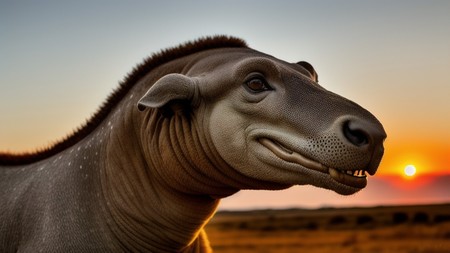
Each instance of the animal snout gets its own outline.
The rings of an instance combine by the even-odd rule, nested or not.
[[[348,120],[344,121],[342,129],[343,135],[348,143],[357,147],[363,147],[367,145],[377,145],[382,144],[383,140],[387,137],[381,125],[377,122],[372,122],[355,118]]]
[[[342,125],[341,129],[343,138],[342,139],[356,151],[358,150],[366,155],[369,161],[365,169],[372,175],[375,173],[383,155],[384,151],[383,142],[386,137],[386,134],[381,124],[376,120],[370,119],[350,118],[342,121]]]
[[[343,133],[347,141],[352,144],[358,147],[360,147],[368,144],[369,143],[370,135],[365,129],[359,126],[360,125],[354,122],[356,121],[348,121],[344,123],[343,128]]]

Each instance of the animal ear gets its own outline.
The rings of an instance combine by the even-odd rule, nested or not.
[[[302,66],[303,67],[309,72],[310,72],[315,82],[318,82],[318,75],[313,66],[309,63],[304,61],[299,61],[301,62],[297,62],[297,64]]]
[[[174,100],[187,100],[193,102],[194,98],[197,97],[198,89],[195,81],[191,78],[181,74],[168,74],[159,79],[146,93],[138,102],[138,108],[141,112],[147,108],[160,108],[166,105],[170,102]]]

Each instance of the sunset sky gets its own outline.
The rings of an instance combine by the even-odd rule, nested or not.
[[[370,179],[368,189],[354,196],[342,197],[332,192],[311,187],[297,187],[281,192],[243,192],[223,202],[222,208],[256,208],[302,206],[306,207],[441,202],[450,200],[450,1],[415,1],[411,0],[387,1],[218,1],[11,1],[0,1],[0,150],[7,151],[33,150],[58,140],[85,121],[131,69],[145,57],[164,48],[206,35],[225,34],[243,38],[253,48],[289,62],[307,60],[318,70],[321,85],[360,104],[379,118],[389,135],[385,145],[385,155],[376,177]],[[406,165],[415,165],[417,173],[409,178],[402,174]]]

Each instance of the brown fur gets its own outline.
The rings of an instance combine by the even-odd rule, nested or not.
[[[52,145],[34,152],[27,152],[18,154],[10,153],[0,153],[0,165],[20,165],[29,164],[44,159],[48,158],[64,150],[78,142],[84,138],[90,133],[104,120],[114,107],[143,76],[156,67],[176,59],[198,52],[210,49],[229,47],[247,47],[246,42],[237,38],[225,36],[215,36],[213,37],[207,37],[191,42],[186,43],[179,46],[167,49],[152,55],[136,66],[132,71],[109,96],[93,116],[83,125],[77,129],[71,134]]]

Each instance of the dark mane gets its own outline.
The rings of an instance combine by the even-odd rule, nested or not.
[[[238,47],[247,47],[246,42],[238,38],[225,36],[216,36],[212,37],[207,37],[185,43],[176,47],[166,49],[152,55],[136,66],[107,98],[93,116],[85,123],[79,127],[70,134],[58,142],[45,148],[42,148],[34,152],[28,152],[16,154],[12,153],[0,153],[0,165],[20,165],[29,164],[44,159],[48,158],[72,146],[84,138],[100,125],[102,121],[106,118],[113,108],[139,80],[143,77],[150,71],[156,67],[173,60],[208,49]]]

